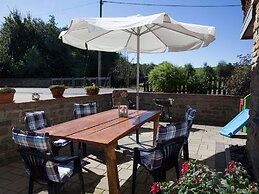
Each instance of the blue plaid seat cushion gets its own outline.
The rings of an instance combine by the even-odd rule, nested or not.
[[[51,155],[51,151],[49,141],[49,134],[47,133],[26,132],[17,129],[12,129],[12,137],[14,141],[17,145],[29,148],[32,148],[37,150],[48,155]],[[46,164],[46,172],[49,179],[55,182],[63,183],[64,182],[70,177],[72,176],[74,166],[73,161],[69,162],[65,164],[57,164],[52,161],[47,161]],[[26,171],[29,173],[28,168]]]
[[[25,112],[25,121],[27,124],[30,130],[33,131],[38,130],[44,128],[48,126],[46,117],[44,111],[36,111],[34,112]]]
[[[149,153],[151,152],[140,152],[140,159],[142,164],[145,165],[146,168],[150,170],[153,170],[158,168],[161,167],[163,156],[161,152],[162,151],[157,150],[156,151]]]
[[[79,104],[75,103],[74,106],[74,117],[75,119],[87,116],[93,114],[97,113],[96,102],[92,102],[94,103]]]

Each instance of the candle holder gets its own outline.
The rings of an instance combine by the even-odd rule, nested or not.
[[[119,105],[118,108],[118,113],[119,117],[123,117],[127,118],[128,116],[128,106],[126,105]]]

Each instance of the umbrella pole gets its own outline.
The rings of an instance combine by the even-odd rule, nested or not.
[[[140,33],[139,35],[140,28],[138,28],[137,43],[137,82],[136,91],[137,89],[136,94],[136,110],[139,110],[139,73],[140,69],[139,71],[140,67],[139,69],[140,63],[139,65],[140,50]]]

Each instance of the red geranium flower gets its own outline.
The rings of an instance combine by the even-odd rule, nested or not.
[[[151,188],[151,190],[152,194],[157,194],[160,190],[160,185],[159,184],[155,182],[155,184],[154,182]]]
[[[190,167],[189,163],[188,162],[184,162],[182,165],[182,167],[181,171],[184,176],[186,175]]]

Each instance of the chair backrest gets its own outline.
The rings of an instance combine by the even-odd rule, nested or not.
[[[162,143],[158,143],[157,145],[157,149],[161,152],[163,157],[161,166],[162,166],[163,169],[168,170],[173,167],[177,165],[179,157],[180,157],[180,153],[183,147],[185,139],[185,137],[181,136],[179,136],[179,137],[168,140]]]
[[[49,126],[45,115],[44,111],[36,111],[34,112],[25,112],[25,119],[24,117],[26,127],[28,130],[33,131],[41,129]]]
[[[74,106],[73,115],[74,113],[74,118],[76,119],[87,116],[93,114],[95,114],[97,111],[96,102],[92,102],[94,103],[79,104],[75,103]]]
[[[12,128],[12,137],[14,141],[17,145],[20,153],[25,163],[26,172],[36,181],[47,182],[50,180],[56,182],[61,182],[61,178],[59,174],[57,166],[54,161],[54,158],[51,151],[51,147],[49,141],[49,134],[47,133],[25,132],[21,130]]]
[[[128,95],[128,94],[127,90],[113,90],[112,94],[112,98],[113,108],[117,108],[120,105],[125,105],[129,106]]]
[[[178,156],[183,145],[185,139],[188,133],[188,128],[187,130],[188,125],[187,122],[182,122],[178,124],[177,125],[169,124],[165,126],[160,125],[157,133],[156,140],[154,145],[156,146],[157,150],[153,153],[151,161],[151,168],[155,169],[161,167],[161,165],[165,165],[166,169],[168,169],[172,167],[172,165],[170,167],[170,162],[174,161],[173,157],[177,157],[175,158],[178,159]],[[174,166],[176,164],[174,163],[173,163]]]
[[[188,104],[186,111],[184,120],[188,122],[188,130],[190,130],[192,126],[194,118],[195,118],[196,113],[196,109],[194,109],[189,105]]]
[[[158,143],[162,143],[171,139],[176,138],[181,136],[186,137],[188,134],[188,123],[186,122],[180,122],[175,125],[173,124],[168,124],[165,126],[160,125],[158,128],[158,130],[156,138],[155,145]]]
[[[185,137],[184,136],[180,136],[178,137],[169,139],[164,141],[158,142],[157,142],[155,151],[153,153],[151,159],[151,169],[163,168],[166,170],[167,170],[177,165],[177,162],[180,155],[180,151],[181,151],[183,146]]]

